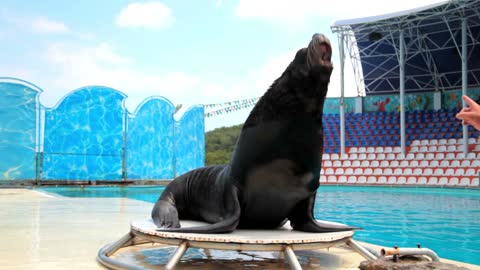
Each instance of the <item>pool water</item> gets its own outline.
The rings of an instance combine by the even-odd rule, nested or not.
[[[480,265],[480,190],[474,189],[411,188],[391,187],[321,186],[318,191],[314,215],[319,219],[339,222],[363,228],[355,233],[355,239],[384,246],[415,247],[419,243],[423,247],[433,249],[440,257]],[[70,197],[125,197],[154,203],[165,187],[55,187],[53,188],[42,188],[42,190]]]

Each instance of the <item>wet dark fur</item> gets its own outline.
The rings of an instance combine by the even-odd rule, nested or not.
[[[169,184],[153,208],[152,217],[159,230],[204,233],[230,232],[237,228],[274,228],[280,226],[288,219],[295,230],[321,232],[351,230],[351,227],[322,224],[316,221],[313,216],[313,210],[320,172],[323,140],[322,112],[332,68],[330,61],[331,49],[329,42],[322,36],[314,36],[308,47],[299,50],[294,59],[279,78],[275,81],[255,106],[244,124],[240,136],[229,164],[206,167],[194,170],[176,178],[173,182]],[[179,228],[178,218],[205,221],[212,224],[193,228]],[[326,45],[330,48],[329,55],[324,54]],[[326,44],[320,52],[321,44]]]

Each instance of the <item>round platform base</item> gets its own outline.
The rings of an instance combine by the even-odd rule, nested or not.
[[[352,237],[355,232],[351,231],[328,233],[313,233],[301,232],[292,230],[288,223],[282,227],[274,230],[237,230],[231,233],[221,234],[206,234],[180,233],[156,231],[156,225],[150,220],[140,220],[131,222],[131,231],[121,239],[116,242],[104,247],[99,251],[97,259],[103,265],[111,269],[140,269],[135,266],[128,265],[124,263],[115,261],[109,257],[122,247],[147,243],[157,243],[178,246],[176,251],[166,265],[165,269],[173,269],[185,252],[189,247],[222,250],[251,251],[274,251],[283,252],[292,269],[302,269],[294,253],[294,250],[311,250],[332,247],[343,244],[347,244],[364,257],[368,259],[375,259],[376,257],[355,242]],[[206,224],[207,223],[192,221],[181,221],[181,227],[192,227]]]

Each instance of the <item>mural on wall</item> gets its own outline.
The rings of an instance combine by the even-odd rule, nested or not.
[[[128,118],[127,147],[127,156],[126,160],[127,168],[127,179],[170,179],[174,177],[174,130],[175,122],[173,117],[175,108],[171,102],[163,98],[152,98],[139,105],[136,112]]]
[[[450,90],[452,91],[447,91],[442,93],[442,107],[443,109],[452,110],[459,110],[463,107],[462,102],[462,90]],[[478,103],[480,103],[480,89],[470,89],[467,91],[467,95]]]
[[[363,100],[363,111],[366,112],[398,112],[399,110],[399,97],[397,96],[370,96],[368,97],[364,97]]]
[[[0,83],[0,180],[32,180],[36,178],[36,166],[35,153],[37,134],[37,120],[39,104],[38,97],[41,91],[33,89],[22,84],[5,82]]]
[[[56,108],[46,109],[45,116],[44,146],[42,179],[51,180],[55,179],[68,180],[122,180],[122,162],[124,110],[123,103],[126,96],[118,91],[107,87],[93,86],[79,89],[66,96]]]
[[[176,158],[175,171],[176,176],[180,175],[191,170],[205,165],[205,139],[204,106],[194,106],[188,110],[176,124],[175,127],[175,154]]]
[[[434,110],[434,94],[432,93],[416,93],[414,94],[409,94],[405,95],[405,110],[408,111],[429,110]]]
[[[339,114],[340,110],[340,98],[327,98],[325,101],[323,112],[325,114]],[[344,112],[347,113],[354,113],[355,111],[355,101],[356,97],[345,97],[344,100]]]

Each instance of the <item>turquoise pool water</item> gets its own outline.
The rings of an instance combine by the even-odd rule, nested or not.
[[[428,188],[368,187],[334,186],[321,186],[318,192],[315,210],[315,217],[319,219],[334,221],[361,227],[365,230],[355,232],[355,239],[385,246],[413,247],[420,243],[423,247],[433,249],[441,257],[474,264],[480,264],[480,190]],[[42,190],[70,197],[125,197],[154,203],[164,188],[160,187],[56,187],[54,188],[42,188]]]

